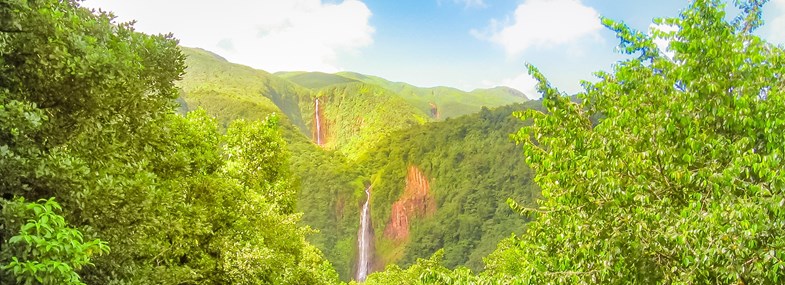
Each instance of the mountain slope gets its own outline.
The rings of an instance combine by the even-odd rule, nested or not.
[[[200,49],[181,47],[186,57],[186,76],[176,84],[182,89],[181,98],[185,103],[187,109],[192,109],[196,106],[200,106],[224,123],[236,118],[255,119],[260,119],[274,112],[285,114],[284,119],[304,134],[309,133],[309,129],[306,125],[300,110],[302,105],[309,104],[311,95],[311,91],[266,72],[241,65],[231,63],[219,56],[207,51]]]
[[[324,146],[330,149],[337,149],[350,158],[355,158],[374,148],[375,145],[395,131],[406,129],[426,123],[428,119],[427,115],[410,105],[396,94],[377,86],[363,83],[351,83],[330,86],[316,91],[315,97],[320,99],[322,111],[318,114],[322,115],[321,123],[326,130]]]
[[[219,56],[200,49],[181,48],[186,56],[187,72],[183,79],[177,83],[182,90],[179,100],[184,111],[202,108],[218,119],[218,123],[225,127],[233,119],[260,120],[275,112],[282,121],[283,135],[292,154],[289,164],[299,186],[297,211],[303,213],[301,223],[319,231],[308,236],[308,241],[321,250],[339,273],[342,279],[348,280],[351,272],[359,209],[353,202],[361,198],[354,195],[356,189],[362,189],[362,182],[355,182],[360,175],[353,171],[342,154],[329,151],[312,143],[311,132],[313,115],[313,92],[269,73],[228,62]]]
[[[494,249],[499,240],[521,230],[527,220],[510,210],[506,203],[506,198],[512,198],[520,203],[532,205],[540,190],[532,180],[532,174],[518,148],[509,140],[509,135],[521,127],[523,122],[511,116],[512,112],[530,108],[541,108],[539,100],[500,108],[492,111],[484,108],[480,113],[416,127],[397,133],[360,160],[373,182],[372,205],[372,217],[377,247],[377,268],[390,263],[409,264],[419,257],[427,257],[440,248],[445,248],[444,263],[448,266],[466,265],[476,270],[482,267],[482,258]]]
[[[374,265],[376,269],[390,263],[410,263],[417,257],[427,256],[439,248],[446,248],[445,260],[448,266],[467,265],[477,269],[481,263],[480,257],[491,251],[499,240],[520,229],[527,221],[512,213],[504,202],[509,196],[525,204],[537,195],[522,157],[508,137],[522,122],[509,116],[513,110],[539,107],[535,101],[491,111],[480,104],[498,104],[523,98],[519,92],[504,87],[466,92],[446,87],[422,88],[372,77],[347,78],[342,75],[301,72],[272,74],[232,63],[204,50],[183,48],[187,58],[188,72],[178,84],[182,89],[180,101],[185,109],[203,108],[225,125],[231,119],[261,119],[273,113],[279,113],[291,156],[289,164],[300,185],[297,210],[303,212],[302,223],[318,230],[307,239],[322,251],[344,281],[352,276],[357,257],[356,247],[360,208],[365,199],[364,187],[372,183],[371,208],[376,248]],[[441,105],[436,113],[447,111],[447,116],[440,114],[443,121],[434,123],[430,103]],[[476,114],[455,118],[460,112]]]
[[[455,88],[441,86],[437,87],[423,88],[400,82],[392,82],[383,78],[351,72],[338,72],[337,75],[371,84],[375,84],[398,94],[414,106],[438,119],[444,119],[478,112],[482,106],[490,108],[516,103],[521,103],[529,100],[523,93],[508,87],[500,87],[488,89],[478,89],[470,92],[466,92]]]
[[[316,89],[322,88],[331,85],[347,83],[361,82],[361,81],[334,74],[319,72],[276,72],[275,75],[300,85],[307,88]]]

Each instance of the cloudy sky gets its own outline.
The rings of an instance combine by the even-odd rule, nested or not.
[[[174,33],[184,46],[204,48],[219,54],[231,61],[271,72],[298,70],[334,72],[339,71],[354,71],[425,87],[443,85],[467,90],[502,85],[514,87],[535,98],[540,96],[532,92],[533,82],[525,71],[524,62],[534,63],[558,88],[570,93],[580,91],[579,80],[593,80],[592,72],[610,69],[611,64],[623,57],[613,52],[617,42],[613,34],[600,25],[599,15],[623,21],[637,29],[648,30],[653,17],[674,16],[688,4],[686,0],[432,0],[135,0],[87,0],[82,5],[115,12],[120,21],[137,20],[136,29],[148,33]],[[757,32],[772,42],[785,43],[785,0],[772,0],[764,10],[767,25]]]

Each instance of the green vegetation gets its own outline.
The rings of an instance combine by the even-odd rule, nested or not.
[[[336,283],[338,276],[316,248],[304,241],[309,230],[298,225],[298,215],[293,210],[296,184],[287,168],[289,156],[275,117],[260,121],[230,123],[225,134],[220,134],[217,122],[202,111],[191,112],[185,117],[174,113],[174,100],[180,93],[173,83],[183,75],[184,59],[172,36],[150,36],[134,32],[130,25],[112,23],[110,16],[80,8],[75,1],[4,1],[0,13],[3,17],[0,38],[0,165],[0,194],[5,200],[20,196],[30,200],[56,198],[62,206],[62,217],[49,213],[35,219],[27,218],[37,229],[21,225],[26,216],[11,203],[3,203],[0,260],[0,284],[60,284],[64,282],[94,284],[213,284],[294,283],[315,284]],[[105,252],[105,241],[113,249],[107,254],[91,257],[90,251]],[[69,269],[77,271],[81,279],[76,281]],[[33,204],[32,210],[37,216],[42,208]],[[57,208],[51,202],[42,209]]]
[[[534,122],[515,136],[523,145],[528,162],[537,173],[535,180],[541,186],[543,199],[534,208],[511,201],[512,208],[535,218],[524,233],[501,242],[495,252],[486,258],[486,272],[474,277],[464,270],[448,271],[433,260],[419,262],[407,270],[391,267],[389,271],[370,276],[368,284],[474,283],[552,284],[780,284],[785,274],[782,203],[784,182],[782,157],[785,129],[782,76],[785,72],[783,49],[762,41],[750,32],[760,24],[760,2],[739,2],[742,14],[735,22],[725,22],[725,8],[719,1],[696,1],[677,18],[662,19],[657,22],[680,27],[678,32],[654,35],[670,40],[674,58],[666,58],[649,37],[622,24],[604,18],[603,23],[619,34],[623,51],[641,55],[616,65],[613,73],[599,73],[599,83],[586,83],[586,92],[578,95],[582,103],[571,102],[550,85],[533,66],[529,70],[539,81],[547,112],[526,111],[520,115]],[[596,116],[601,118],[596,124],[590,119]]]
[[[409,128],[427,122],[427,117],[402,99],[389,91],[376,86],[360,83],[356,83],[325,88],[318,91],[316,95],[320,100],[324,115],[323,123],[327,129],[326,148],[335,148],[351,159],[355,158],[375,148],[380,141],[396,131]]]
[[[230,63],[219,56],[204,50],[182,47],[182,51],[186,56],[186,75],[176,85],[182,89],[181,97],[185,103],[185,111],[199,107],[207,110],[208,114],[217,118],[224,128],[232,121],[240,118],[252,120],[260,120],[273,113],[283,113],[284,127],[294,126],[304,134],[309,134],[309,128],[303,118],[312,116],[312,113],[301,114],[301,105],[312,104],[311,94],[308,90],[263,71],[240,65]]]
[[[361,175],[353,163],[348,162],[344,156],[337,152],[328,152],[310,143],[290,144],[293,153],[297,153],[291,158],[292,171],[298,175],[301,188],[298,198],[297,211],[303,212],[302,223],[319,231],[308,236],[308,241],[320,249],[328,260],[332,263],[342,280],[350,280],[356,255],[356,243],[360,217],[360,202],[364,198],[362,190],[364,181],[360,179]]]
[[[425,123],[426,116],[389,91],[376,86],[360,83],[340,84],[317,90],[309,90],[265,72],[230,63],[215,55],[199,49],[182,48],[186,56],[187,72],[183,79],[177,83],[183,90],[181,97],[186,103],[185,110],[202,108],[209,114],[214,116],[224,129],[235,119],[262,119],[274,113],[286,115],[291,120],[282,120],[283,134],[289,150],[293,154],[290,165],[300,190],[298,196],[297,210],[303,213],[302,224],[310,226],[319,231],[310,236],[309,241],[322,250],[345,281],[350,278],[356,251],[356,236],[359,218],[359,203],[364,197],[362,193],[364,180],[353,158],[374,148],[376,144],[398,130]],[[327,143],[322,147],[314,146],[310,138],[314,125],[314,99],[320,97]],[[275,98],[289,98],[281,101]]]
[[[316,90],[329,87],[360,82],[382,88],[398,96],[425,114],[439,120],[478,112],[483,106],[491,108],[516,103],[520,103],[527,100],[526,96],[519,91],[506,87],[498,87],[487,89],[477,89],[470,92],[462,91],[454,88],[442,87],[423,88],[400,82],[392,82],[379,77],[350,72],[341,72],[333,74],[329,74],[318,72],[279,72],[275,74],[299,85]],[[432,114],[432,109],[435,105],[438,110],[440,117],[436,118]]]
[[[526,165],[519,149],[510,141],[508,134],[513,133],[524,124],[512,116],[513,111],[542,108],[539,101],[532,101],[522,105],[513,105],[492,110],[483,109],[480,113],[436,123],[411,128],[394,135],[361,159],[361,163],[374,179],[374,193],[372,201],[372,218],[376,233],[383,233],[390,218],[391,206],[402,194],[408,165],[417,165],[430,180],[431,193],[435,196],[437,211],[433,217],[412,223],[410,241],[403,245],[393,245],[383,240],[381,234],[377,235],[377,246],[381,252],[390,251],[384,246],[403,247],[399,256],[383,256],[383,263],[396,262],[409,265],[418,257],[427,257],[443,247],[444,251],[443,261],[448,268],[464,264],[475,270],[482,270],[482,258],[494,250],[497,243],[515,231],[520,233],[528,219],[522,219],[505,204],[510,197],[533,204],[540,190],[532,181],[532,173]]]
[[[9,218],[6,223],[9,228],[14,228],[15,224],[25,223],[19,227],[19,232],[8,240],[9,248],[12,257],[10,263],[0,269],[8,271],[15,276],[18,283],[30,284],[34,283],[53,284],[83,285],[78,274],[73,270],[79,270],[85,265],[90,264],[90,258],[93,252],[100,254],[109,252],[109,248],[106,243],[98,239],[84,243],[82,233],[75,229],[68,227],[63,217],[53,211],[63,209],[54,199],[42,200],[37,203],[26,203],[22,197],[3,206],[3,216]]]
[[[435,104],[439,111],[439,118],[444,119],[478,112],[482,106],[491,108],[516,103],[520,103],[528,100],[526,96],[519,91],[505,87],[499,87],[488,89],[479,89],[469,92],[462,91],[454,88],[446,87],[441,87],[421,88],[406,83],[398,82],[391,82],[382,78],[350,72],[341,72],[337,74],[345,77],[380,86],[397,94],[403,98],[412,105],[426,113],[430,114],[431,110],[431,103]]]
[[[760,1],[736,1],[741,15],[729,23],[721,1],[696,0],[676,18],[660,19],[655,23],[676,26],[679,31],[650,36],[608,19],[602,21],[621,38],[621,50],[637,56],[618,64],[573,100],[549,85],[536,68],[529,66],[545,99],[489,109],[523,99],[522,95],[506,87],[466,92],[443,87],[422,88],[355,73],[280,73],[275,75],[234,64],[203,50],[178,47],[171,35],[151,36],[135,32],[130,24],[115,24],[109,14],[94,14],[74,1],[6,1],[0,4],[0,218],[0,284],[336,284],[351,277],[355,260],[359,214],[366,184],[373,184],[371,204],[377,263],[389,263],[386,270],[369,275],[367,284],[780,284],[785,276],[785,172],[785,91],[785,52],[751,34],[761,24]],[[403,195],[410,165],[422,171],[437,210],[408,220],[409,236],[401,242],[384,236],[394,203]],[[326,132],[326,145],[317,147],[312,141],[317,97]],[[674,56],[669,58],[653,44],[656,38],[668,40]],[[432,122],[430,103],[437,105],[444,121]],[[510,134],[523,148],[510,143]]]
[[[277,72],[276,75],[307,88],[318,89],[333,85],[349,83],[361,82],[359,81],[335,74],[331,74],[319,72]]]
[[[533,67],[530,72],[540,79],[540,89],[547,98],[548,115],[529,112],[524,116],[533,119],[536,127],[522,130],[517,137],[523,144],[528,161],[536,170],[544,198],[535,212],[537,220],[528,227],[527,234],[508,240],[488,259],[491,272],[502,277],[532,283],[556,282],[571,283],[718,284],[777,284],[785,276],[784,229],[781,224],[785,216],[782,209],[784,178],[782,157],[785,144],[785,120],[781,116],[785,102],[781,75],[785,73],[785,53],[779,48],[764,42],[750,32],[760,24],[759,3],[747,3],[740,18],[732,23],[725,22],[724,6],[715,1],[696,1],[677,18],[661,19],[657,23],[679,26],[679,32],[657,35],[671,41],[672,59],[662,56],[650,38],[642,36],[622,24],[605,19],[604,24],[616,31],[627,53],[639,53],[641,57],[618,64],[612,74],[600,73],[601,82],[586,85],[581,104],[571,104],[557,94]],[[591,114],[602,114],[603,118],[596,127],[588,119]]]

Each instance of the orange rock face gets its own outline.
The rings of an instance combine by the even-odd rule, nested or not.
[[[440,114],[438,108],[436,104],[432,102],[429,102],[429,103],[431,110],[431,117],[433,118],[438,119],[440,118]]]
[[[402,195],[392,206],[390,219],[387,224],[384,231],[384,236],[389,239],[398,241],[407,239],[409,236],[410,220],[417,218],[421,218],[432,215],[436,209],[434,198],[430,194],[430,186],[427,178],[417,166],[409,166],[406,181],[406,186]]]

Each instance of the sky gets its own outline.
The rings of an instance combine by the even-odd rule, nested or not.
[[[618,41],[613,33],[600,25],[600,16],[622,21],[638,30],[649,31],[653,17],[674,17],[689,3],[685,0],[345,0],[85,0],[83,6],[114,12],[120,22],[136,20],[135,28],[141,32],[152,34],[173,33],[183,46],[202,48],[216,53],[230,61],[270,72],[285,71],[318,71],[327,72],[350,71],[379,76],[392,81],[400,81],[423,87],[448,86],[466,90],[503,86],[515,87],[531,98],[541,97],[534,90],[534,81],[526,72],[525,63],[534,64],[560,90],[569,94],[580,92],[580,80],[594,81],[593,72],[601,70],[609,71],[614,63],[627,57],[614,52]],[[771,0],[764,8],[765,26],[757,31],[758,35],[774,43],[785,44],[785,0]]]

